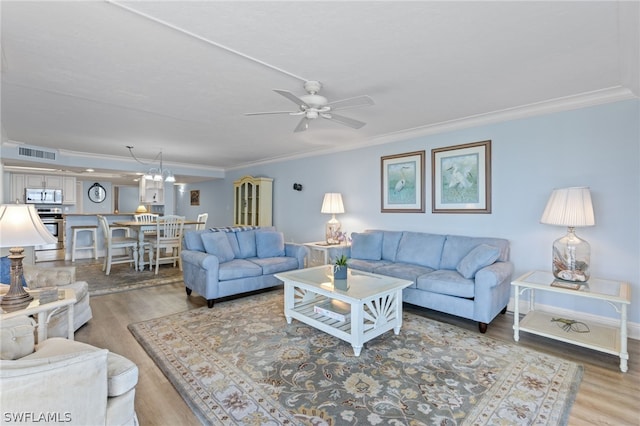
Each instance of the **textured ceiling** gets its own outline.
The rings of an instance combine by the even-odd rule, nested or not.
[[[525,113],[553,106],[600,102],[638,96],[638,2],[248,2],[156,1],[136,2],[15,2],[1,1],[2,46],[2,128],[4,141],[98,155],[128,157],[127,145],[132,145],[140,158],[152,158],[162,149],[165,161],[226,169],[263,161],[391,141],[473,118],[497,116],[516,111]],[[293,133],[300,118],[286,115],[244,116],[245,112],[294,110],[296,105],[271,90],[280,88],[302,96],[304,80],[320,80],[324,86],[321,92],[330,101],[362,95],[373,97],[375,106],[346,110],[343,115],[368,123],[358,131],[320,118],[311,122],[308,132]]]

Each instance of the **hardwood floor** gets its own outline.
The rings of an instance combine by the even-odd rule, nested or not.
[[[129,324],[204,306],[207,302],[197,295],[187,296],[181,283],[94,297],[90,298],[94,318],[76,332],[76,340],[107,348],[128,358],[139,366],[139,382],[136,389],[136,410],[141,425],[196,425],[200,424],[188,406],[127,329]],[[543,338],[522,333],[519,345],[572,360],[584,366],[584,376],[569,419],[569,425],[640,425],[640,340],[629,340],[629,372],[621,373],[619,369],[619,359],[614,356]],[[487,336],[513,343],[512,314],[499,315],[489,326]],[[477,323],[405,304],[406,310],[477,332]]]

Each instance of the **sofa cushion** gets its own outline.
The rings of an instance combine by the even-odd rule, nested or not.
[[[400,263],[391,263],[391,264],[379,267],[373,271],[378,274],[390,276],[397,278],[413,281],[413,284],[408,288],[415,288],[418,277],[433,271],[432,268],[412,264]]]
[[[495,247],[484,244],[481,244],[470,251],[460,262],[455,269],[465,278],[472,279],[475,277],[476,272],[485,267],[494,263],[499,256],[499,250]]]
[[[236,234],[236,232],[225,232],[225,234],[233,251],[234,255],[235,258],[239,258],[241,252]]]
[[[298,269],[298,259],[291,257],[283,257],[259,258],[246,259],[260,266],[262,270],[263,275],[275,274],[275,273],[297,269]]]
[[[34,338],[35,321],[31,318],[25,315],[21,315],[16,317],[3,320],[0,323],[0,359],[5,360],[16,360],[34,352],[35,336]]]
[[[225,233],[221,232],[210,232],[212,233],[203,234],[202,237],[203,244],[205,249],[208,254],[214,255],[218,258],[220,263],[227,262],[235,258],[235,256],[228,239]]]
[[[466,279],[457,272],[452,270],[437,270],[424,275],[418,278],[416,285],[418,289],[430,292],[447,295],[466,298],[473,298],[475,295],[475,282],[470,279]]]
[[[264,231],[255,233],[256,247],[257,258],[266,258],[281,257],[285,255],[285,250],[284,237],[282,232],[268,231]]]
[[[380,232],[370,232],[368,233],[352,233],[351,253],[351,257],[356,259],[371,260],[381,260],[382,256],[382,248],[383,234]]]
[[[239,254],[236,258],[244,259],[258,256],[257,255],[256,244],[256,233],[253,229],[248,231],[242,231],[236,232],[236,237],[238,241],[239,247]]]
[[[379,267],[391,264],[391,262],[383,260],[368,260],[349,258],[347,262],[348,267],[351,268],[367,272],[373,272]]]
[[[234,259],[230,261],[219,265],[219,275],[218,277],[219,281],[223,281],[241,278],[261,276],[262,274],[262,269],[259,265],[244,259]]]
[[[356,269],[360,271],[371,272],[375,271],[377,269],[382,266],[389,265],[392,263],[386,260],[371,260],[357,259],[351,258],[347,260],[347,266],[350,268]]]
[[[392,261],[396,261],[396,258],[399,244],[403,234],[403,232],[399,231],[384,231],[383,234],[382,255],[382,259]]]
[[[183,249],[197,251],[201,252],[205,252],[204,243],[203,245],[202,236],[210,232],[211,231],[189,231],[185,232],[184,239],[184,245]]]
[[[414,264],[438,270],[442,251],[445,239],[444,235],[414,232],[404,232],[400,241],[396,258],[398,262]]]

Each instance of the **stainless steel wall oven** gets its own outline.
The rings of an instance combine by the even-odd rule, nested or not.
[[[53,244],[41,245],[34,248],[36,262],[56,260],[64,260],[65,256],[64,244],[65,230],[64,221],[61,208],[38,208],[37,210],[41,220],[47,229],[51,232],[53,236],[57,238],[57,242]]]

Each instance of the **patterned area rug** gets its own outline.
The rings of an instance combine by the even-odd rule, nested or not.
[[[283,314],[283,291],[278,290],[216,304],[212,309],[202,308],[130,325],[130,330],[204,424],[229,425],[237,424],[256,425],[461,425],[532,424],[548,425],[565,424],[582,377],[582,367],[574,363],[405,312],[401,333],[397,336],[391,331],[366,343],[359,357],[354,357],[351,345],[294,320],[288,326]]]
[[[171,265],[160,265],[158,276],[147,268],[143,271],[136,271],[127,264],[120,264],[112,265],[110,273],[108,276],[102,271],[102,261],[91,261],[79,261],[75,263],[77,279],[88,283],[90,296],[96,296],[154,286],[170,284],[183,281],[183,274],[178,267],[175,268]]]

